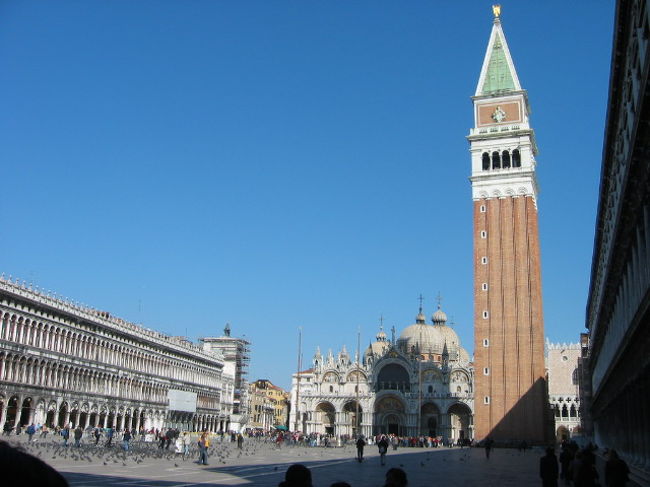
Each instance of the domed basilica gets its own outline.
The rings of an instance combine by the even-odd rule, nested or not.
[[[313,358],[313,367],[293,376],[291,401],[294,405],[298,397],[298,422],[293,406],[290,418],[290,428],[308,433],[343,435],[355,435],[357,431],[366,436],[382,433],[392,433],[402,436],[416,436],[423,435],[455,440],[473,438],[473,368],[468,352],[462,347],[457,333],[447,323],[447,316],[439,306],[428,324],[421,307],[412,325],[406,327],[396,340],[394,327],[390,340],[381,326],[375,341],[370,343],[360,360],[357,355],[352,359],[344,346],[335,357],[331,350],[324,357],[318,348]]]

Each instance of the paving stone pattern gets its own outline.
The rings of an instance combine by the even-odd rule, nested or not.
[[[86,444],[80,448],[62,447],[59,440],[26,444],[25,440],[12,437],[9,442],[19,443],[28,451],[42,459],[62,473],[73,487],[93,486],[176,487],[245,485],[275,487],[283,480],[286,469],[293,463],[305,464],[311,471],[314,487],[327,487],[337,481],[346,481],[353,487],[380,487],[384,485],[385,473],[390,467],[401,467],[407,472],[410,487],[443,485],[447,486],[496,486],[503,487],[541,484],[538,476],[539,460],[543,451],[534,449],[524,453],[509,449],[494,449],[488,461],[483,449],[403,448],[388,453],[385,466],[381,467],[376,446],[367,446],[364,463],[355,461],[356,449],[352,446],[335,448],[284,446],[278,449],[272,444],[247,441],[241,451],[233,443],[213,444],[208,466],[198,465],[196,452],[192,451],[192,457],[185,460],[171,452],[158,450],[155,445],[134,443],[130,452],[125,453],[118,444],[108,448]]]

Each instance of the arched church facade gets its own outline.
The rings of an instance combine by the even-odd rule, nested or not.
[[[292,404],[299,402],[298,412],[300,419],[296,424],[295,407],[291,414],[290,427],[308,433],[316,433],[338,436],[362,434],[366,437],[383,433],[401,436],[430,436],[446,440],[473,439],[473,383],[474,371],[467,352],[462,348],[456,332],[448,325],[445,313],[440,308],[432,317],[432,324],[427,324],[421,309],[416,318],[416,323],[404,329],[399,339],[388,339],[382,328],[361,357],[351,358],[345,347],[335,356],[330,350],[325,357],[317,348],[311,369],[293,375]],[[300,378],[300,392],[296,385]]]

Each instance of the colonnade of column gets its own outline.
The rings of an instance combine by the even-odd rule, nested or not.
[[[608,448],[614,448],[627,463],[650,474],[650,437],[647,433],[650,429],[650,370],[641,373],[637,379],[629,384],[622,394],[618,394],[607,406],[604,410],[594,414],[594,422],[595,436],[598,444]]]

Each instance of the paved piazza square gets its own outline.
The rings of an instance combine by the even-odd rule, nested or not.
[[[60,440],[27,444],[24,438],[11,437],[8,442],[20,445],[61,472],[72,487],[128,486],[155,487],[225,486],[234,485],[276,486],[283,480],[286,469],[293,463],[301,463],[311,469],[314,487],[327,487],[338,481],[346,481],[353,487],[382,487],[385,473],[391,466],[405,469],[411,487],[436,485],[455,486],[517,486],[539,484],[538,469],[542,450],[536,449],[521,453],[513,449],[493,449],[490,460],[486,460],[484,450],[477,448],[402,448],[388,453],[385,466],[381,466],[376,446],[366,447],[364,463],[359,463],[354,459],[356,451],[353,446],[325,448],[321,447],[283,446],[279,449],[273,444],[247,440],[239,451],[235,443],[213,443],[208,466],[198,465],[196,451],[184,462],[181,456],[168,452],[163,453],[153,444],[135,442],[127,455],[118,444],[108,448],[83,443],[80,449],[72,446],[62,447]]]

